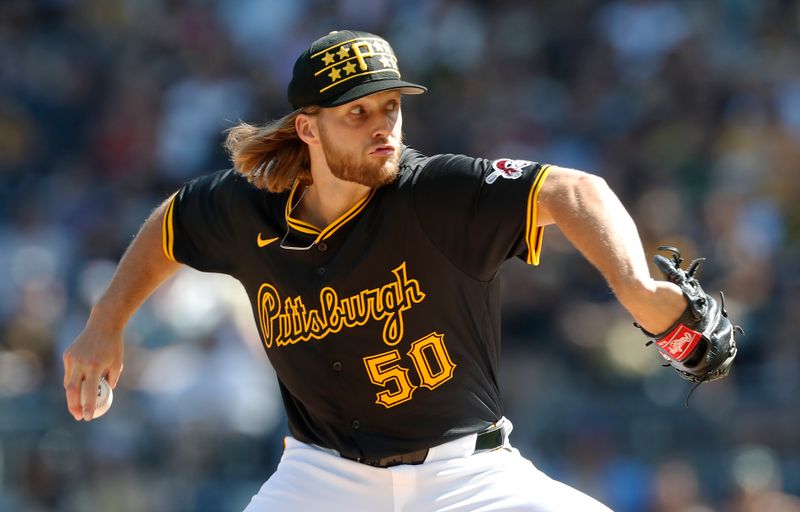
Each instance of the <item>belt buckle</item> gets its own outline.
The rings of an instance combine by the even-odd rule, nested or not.
[[[487,451],[492,451],[501,448],[505,443],[505,432],[503,428],[502,422],[498,422],[478,434],[476,438],[476,444],[474,454],[475,454]]]
[[[404,464],[415,465],[422,464],[428,456],[428,449],[417,450],[417,451],[404,454],[397,454],[385,457],[377,460],[367,461],[366,463],[372,466],[386,468]]]
[[[375,462],[374,466],[384,468],[392,467],[398,465],[403,464],[402,455],[394,455],[379,459]]]

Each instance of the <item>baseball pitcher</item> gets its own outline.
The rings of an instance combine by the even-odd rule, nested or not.
[[[703,292],[692,273],[681,269],[679,258],[660,262],[668,280],[652,279],[634,222],[604,180],[588,173],[516,158],[490,160],[452,154],[426,156],[403,144],[401,99],[427,90],[401,78],[397,57],[387,40],[360,31],[337,31],[315,40],[297,59],[287,93],[293,112],[263,127],[242,124],[230,129],[226,145],[234,167],[190,181],[155,210],[125,253],[108,288],[93,309],[85,329],[64,354],[66,395],[69,411],[77,420],[93,418],[98,380],[103,376],[115,387],[123,367],[123,327],[143,301],[182,265],[232,275],[244,285],[266,354],[276,372],[291,431],[280,464],[250,502],[246,512],[314,510],[339,511],[603,511],[609,509],[587,495],[547,477],[513,447],[498,385],[500,340],[500,265],[514,257],[538,266],[545,226],[554,223],[605,278],[621,303],[681,375],[699,382],[725,376],[735,353],[734,334],[723,304]]]

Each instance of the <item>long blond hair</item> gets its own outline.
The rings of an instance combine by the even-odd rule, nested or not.
[[[259,189],[265,189],[271,192],[281,192],[290,188],[297,178],[304,185],[310,185],[312,181],[308,146],[299,137],[295,128],[295,119],[301,114],[313,115],[319,111],[319,107],[307,107],[295,111],[277,120],[258,126],[245,123],[241,123],[227,130],[227,137],[224,145],[233,163],[235,170],[244,176]]]

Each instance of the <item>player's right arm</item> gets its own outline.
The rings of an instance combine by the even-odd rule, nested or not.
[[[128,321],[148,297],[166,280],[180,268],[181,264],[167,258],[162,248],[162,227],[166,210],[171,201],[167,200],[150,215],[124,254],[108,287],[94,306],[84,329],[63,354],[65,370],[64,381],[68,410],[76,420],[88,420],[92,418],[95,406],[95,391],[100,377],[105,376],[113,388],[117,383],[123,366],[123,331]],[[81,407],[81,394],[83,394],[85,407]]]

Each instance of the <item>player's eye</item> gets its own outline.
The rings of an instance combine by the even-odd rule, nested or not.
[[[364,108],[360,106],[356,106],[349,110],[350,114],[356,115],[360,115],[364,113],[365,112]]]

